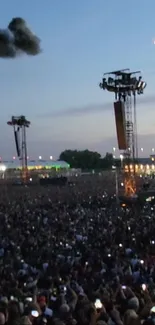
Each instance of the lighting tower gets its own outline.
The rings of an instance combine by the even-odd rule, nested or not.
[[[21,162],[22,168],[22,180],[25,184],[28,180],[28,176],[27,159],[27,151],[26,132],[26,128],[28,128],[29,127],[31,123],[25,118],[27,117],[20,115],[22,116],[12,116],[11,121],[8,121],[7,124],[13,127],[14,132],[14,136],[17,154],[18,157]]]
[[[141,71],[132,72],[128,69],[124,69],[122,70],[115,71],[104,74],[102,81],[99,85],[101,89],[109,91],[114,93],[115,98],[114,107],[116,124],[117,136],[119,150],[122,150],[123,158],[123,162],[127,165],[127,169],[124,168],[124,176],[125,196],[131,197],[136,193],[135,170],[135,159],[138,158],[137,132],[136,109],[136,95],[142,95],[145,87],[146,87],[146,83],[142,80]]]

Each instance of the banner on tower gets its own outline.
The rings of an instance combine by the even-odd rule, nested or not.
[[[125,106],[123,102],[121,101],[116,101],[118,102],[114,102],[114,110],[115,116],[116,128],[117,136],[118,146],[119,150],[125,150],[127,149],[126,132],[125,114]]]

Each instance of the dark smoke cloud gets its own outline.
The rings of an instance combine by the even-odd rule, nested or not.
[[[19,55],[21,54],[25,54],[34,56],[39,54],[41,52],[40,43],[40,39],[35,35],[33,33],[28,27],[24,19],[20,18],[13,18],[11,22],[9,23],[8,28],[3,30],[2,28],[0,31],[0,57],[3,58],[14,58]]]
[[[52,111],[38,115],[38,117],[43,117],[48,118],[52,117],[53,118],[62,117],[79,116],[93,114],[103,113],[106,111],[114,112],[113,111],[113,98],[112,98],[111,102],[103,103],[104,104],[98,103],[90,104],[85,106],[79,107],[63,108],[65,109]],[[153,104],[155,103],[155,97],[154,93],[152,96],[150,93],[150,95],[139,97],[137,99],[137,109],[139,109],[143,106],[145,110],[146,106],[147,105],[151,105],[151,107],[149,106],[147,106],[147,110],[148,109],[152,109],[152,106],[151,104]]]

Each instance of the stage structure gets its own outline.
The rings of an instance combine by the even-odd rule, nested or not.
[[[125,190],[125,196],[131,197],[135,195],[136,191],[135,170],[135,166],[136,158],[138,158],[137,130],[136,107],[136,96],[143,94],[146,84],[147,83],[142,80],[141,71],[132,72],[128,69],[119,70],[107,73],[104,74],[102,81],[99,85],[101,89],[113,92],[115,97],[114,108],[116,127],[118,146],[119,150],[121,150],[123,159],[124,182]],[[127,165],[127,169],[125,170],[125,165]]]
[[[27,184],[28,178],[27,157],[27,149],[26,132],[26,128],[29,128],[31,123],[27,120],[25,116],[21,115],[22,116],[12,116],[11,121],[8,121],[7,123],[8,125],[13,127],[15,143],[16,147],[17,155],[21,163],[22,167],[22,181]]]

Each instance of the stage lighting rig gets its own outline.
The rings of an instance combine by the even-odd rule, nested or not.
[[[23,183],[27,183],[28,181],[28,177],[27,158],[27,149],[26,132],[26,128],[29,128],[31,123],[27,120],[25,116],[21,115],[22,116],[12,116],[11,121],[8,121],[7,123],[8,125],[13,127],[15,143],[16,147],[17,155],[22,165],[22,181]]]
[[[115,93],[115,100],[119,99],[119,100],[125,96],[130,96],[138,94],[138,95],[143,94],[143,92],[146,86],[146,82],[143,82],[141,74],[138,78],[134,75],[142,73],[140,71],[130,72],[125,72],[125,70],[119,70],[121,71],[116,71],[108,73],[110,75],[107,79],[105,76],[106,74],[104,74],[102,81],[99,85],[101,89],[110,91]],[[110,76],[114,75],[114,77]]]
[[[124,173],[125,195],[130,196],[134,195],[136,191],[135,172],[135,161],[138,156],[137,132],[136,109],[136,96],[143,94],[145,88],[147,84],[142,78],[140,71],[131,72],[129,69],[125,69],[121,70],[104,73],[102,81],[99,85],[100,88],[114,93],[115,97],[114,105],[116,125],[118,144],[119,149],[123,152],[123,162],[128,165],[127,171]]]

